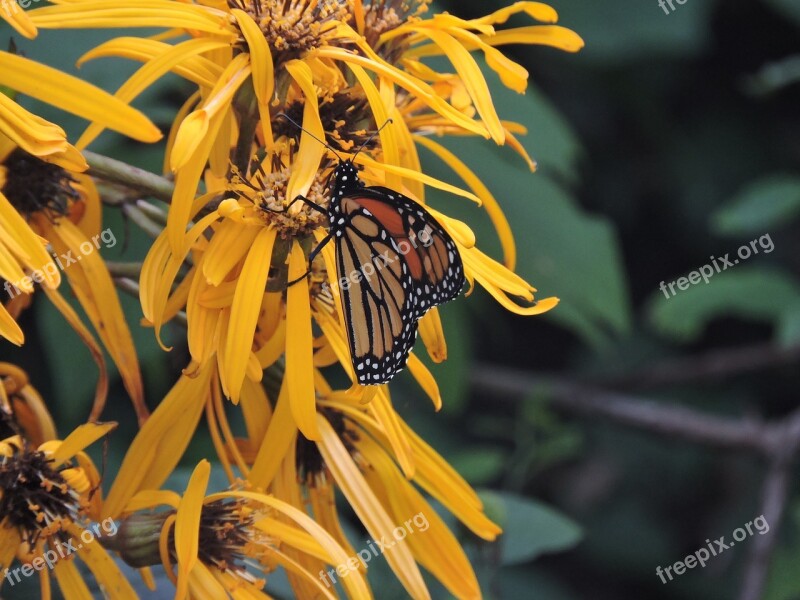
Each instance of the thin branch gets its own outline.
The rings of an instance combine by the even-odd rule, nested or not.
[[[800,450],[800,408],[780,420],[767,423],[747,418],[736,419],[707,414],[685,407],[666,404],[557,379],[530,375],[510,369],[482,366],[473,370],[472,378],[475,388],[495,392],[500,396],[528,396],[534,393],[545,395],[555,407],[584,416],[598,417],[661,435],[707,445],[756,452],[767,460],[767,474],[762,485],[761,512],[769,525],[769,532],[754,538],[745,567],[739,600],[760,600],[768,580],[769,570],[789,496],[792,463]],[[762,360],[763,355],[751,350],[728,353],[741,368],[793,360],[795,349],[766,353],[772,360]],[[729,368],[709,359],[694,373],[721,373]],[[665,382],[675,380],[673,368],[662,369],[654,380]]]
[[[545,396],[555,407],[584,416],[600,417],[625,425],[649,431],[664,436],[679,438],[698,443],[727,448],[741,448],[753,450],[765,455],[771,448],[766,447],[765,438],[766,424],[752,419],[736,419],[705,414],[686,407],[657,402],[556,379],[529,375],[518,371],[497,367],[479,366],[472,372],[472,381],[477,389],[495,392],[499,395],[525,396],[535,393]]]
[[[588,381],[617,389],[640,389],[683,384],[699,381],[717,380],[732,375],[736,375],[768,368],[784,366],[800,361],[800,345],[795,345],[783,347],[772,344],[759,344],[740,348],[717,350],[689,358],[667,360],[632,373],[614,374],[610,376],[591,377]]]
[[[125,277],[136,280],[139,278],[143,264],[140,262],[121,262],[107,261],[106,265],[110,274],[114,277]]]
[[[128,217],[139,227],[143,230],[150,236],[155,239],[162,233],[163,227],[157,223],[153,222],[141,209],[131,204],[123,204],[122,209],[123,213]]]
[[[88,151],[82,152],[90,167],[89,174],[104,180],[122,185],[168,203],[171,201],[175,186],[173,182],[161,176],[149,172],[121,161]]]
[[[769,526],[769,532],[754,537],[750,546],[743,577],[739,600],[761,600],[768,579],[771,559],[779,537],[780,526],[784,515],[788,499],[789,486],[791,471],[790,465],[779,462],[774,462],[769,469],[762,486],[761,513]]]

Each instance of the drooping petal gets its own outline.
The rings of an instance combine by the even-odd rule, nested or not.
[[[159,489],[177,465],[196,430],[209,393],[209,385],[214,368],[207,367],[198,372],[194,378],[182,376],[149,418],[130,445],[103,507],[104,515],[110,517],[118,517],[129,501],[139,491],[145,489]]]
[[[263,228],[255,238],[245,260],[237,283],[230,314],[230,322],[225,343],[223,370],[229,396],[234,403],[238,403],[250,354],[253,346],[253,340],[262,303],[263,295],[269,274],[272,252],[277,232],[274,228]]]
[[[155,142],[162,138],[160,130],[140,112],[106,92],[92,85],[53,68],[13,54],[2,52],[0,56],[0,82],[8,87],[86,119],[143,142]]]
[[[188,592],[189,576],[193,568],[198,561],[199,539],[199,532],[204,498],[210,477],[211,467],[209,461],[203,460],[196,467],[191,477],[177,510],[175,526],[175,548],[178,564],[178,579],[175,600],[184,600]]]
[[[293,417],[298,427],[305,437],[312,440],[318,440],[320,435],[316,424],[316,403],[314,383],[310,375],[313,371],[313,342],[308,285],[305,275],[307,270],[307,261],[301,246],[294,242],[290,251],[288,277],[288,281],[300,280],[288,287],[287,294],[287,317],[286,376]]]
[[[58,466],[71,459],[79,452],[83,450],[115,428],[118,423],[110,422],[102,424],[89,423],[82,425],[77,428],[61,443],[53,454],[53,465]]]
[[[322,439],[318,446],[326,464],[335,478],[346,498],[374,540],[391,539],[395,525],[357,467],[348,451],[333,428],[322,414],[317,415],[319,429],[322,435]],[[416,563],[409,549],[403,545],[397,544],[386,549],[384,555],[387,561],[407,591],[414,599],[429,599],[430,595]]]
[[[313,74],[307,64],[299,60],[288,61],[285,67],[294,81],[302,91],[304,99],[303,128],[301,135],[299,150],[294,160],[286,194],[288,199],[292,200],[298,196],[306,194],[317,175],[320,166],[320,162],[325,152],[325,146],[318,141],[326,138],[320,117],[317,91],[314,85]]]

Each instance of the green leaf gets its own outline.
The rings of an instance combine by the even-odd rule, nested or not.
[[[781,174],[775,174],[758,180],[745,187],[729,202],[712,216],[712,227],[715,232],[723,235],[760,234],[783,227],[800,214],[800,177]]]
[[[632,2],[628,0],[606,0],[602,2],[588,2],[584,0],[560,0],[554,6],[559,12],[559,24],[575,31],[584,39],[586,45],[579,55],[582,59],[588,59],[611,63],[626,63],[664,57],[687,57],[698,53],[708,44],[709,23],[715,4],[713,0],[701,2],[691,2],[682,6],[673,0],[675,10],[661,8],[656,0],[645,2]]]
[[[711,320],[718,317],[728,316],[765,321],[772,324],[778,323],[784,316],[796,312],[800,307],[800,288],[790,275],[777,269],[760,269],[753,267],[740,267],[735,271],[717,275],[706,284],[697,284],[668,298],[658,291],[651,300],[648,311],[651,324],[665,336],[681,341],[691,341],[697,339]]]
[[[786,346],[794,345],[800,342],[800,307],[797,307],[793,310],[788,310],[782,315],[778,324],[778,328],[777,337],[780,344]]]
[[[537,501],[510,493],[503,492],[483,491],[480,495],[486,506],[487,514],[502,527],[504,532],[499,539],[501,557],[500,561],[503,566],[515,565],[530,561],[543,554],[567,550],[578,544],[582,537],[582,532],[580,526],[554,509]]]

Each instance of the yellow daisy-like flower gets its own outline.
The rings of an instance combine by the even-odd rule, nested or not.
[[[236,490],[206,495],[211,466],[204,460],[196,467],[182,497],[168,491],[142,491],[130,501],[118,535],[111,543],[125,561],[140,568],[162,563],[176,587],[175,599],[181,600],[187,597],[212,600],[229,597],[270,598],[262,590],[268,575],[280,566],[285,570],[299,598],[337,598],[318,578],[317,573],[328,565],[345,564],[349,556],[335,539],[302,511],[274,497],[245,490]],[[342,582],[350,598],[372,598],[363,576],[357,573]],[[157,507],[168,507],[160,512],[143,512]]]
[[[485,17],[466,21],[445,13],[423,21],[418,16],[426,11],[428,2],[388,1],[236,0],[195,3],[166,0],[125,0],[113,3],[83,0],[31,11],[31,21],[41,28],[66,28],[151,26],[173,28],[165,38],[188,34],[192,39],[172,45],[158,40],[124,37],[106,43],[85,55],[82,60],[104,56],[122,56],[147,62],[116,94],[128,102],[170,70],[196,83],[200,89],[185,105],[172,137],[168,165],[176,174],[176,192],[169,215],[170,244],[177,253],[197,186],[207,162],[216,177],[226,173],[234,123],[239,126],[239,146],[248,158],[255,127],[246,122],[260,116],[264,137],[270,140],[270,106],[286,107],[291,82],[304,88],[317,82],[329,95],[348,68],[357,78],[361,68],[375,75],[384,98],[400,89],[406,112],[426,107],[437,117],[418,117],[419,125],[431,130],[464,132],[490,137],[500,144],[513,137],[495,112],[488,86],[470,51],[479,49],[506,85],[521,93],[527,85],[527,71],[497,50],[497,46],[514,43],[548,45],[575,52],[584,44],[573,31],[554,25],[558,14],[549,6],[536,2],[520,2]],[[419,163],[409,135],[396,138],[396,155],[384,157],[387,164],[415,168]],[[457,70],[457,76],[440,75],[422,63],[421,57],[445,54]],[[547,24],[498,31],[494,28],[520,11]],[[309,161],[290,192],[307,193],[318,166]],[[377,123],[385,108],[380,94],[368,97]],[[250,80],[254,98],[237,98],[237,92]],[[81,143],[88,143],[99,131],[96,127],[85,135]],[[400,178],[393,172],[389,184]]]
[[[321,439],[315,443],[298,431],[289,402],[291,390],[286,377],[268,383],[280,388],[274,407],[261,385],[248,382],[244,386],[240,402],[247,431],[246,438],[236,437],[230,424],[214,372],[213,363],[191,378],[184,376],[154,412],[130,446],[104,506],[104,516],[117,518],[139,506],[137,493],[148,497],[148,490],[161,487],[176,466],[195,431],[204,409],[219,459],[233,483],[243,476],[253,489],[267,491],[300,511],[305,511],[338,541],[350,557],[357,554],[342,532],[334,499],[337,487],[341,491],[373,539],[384,544],[396,539],[395,530],[415,515],[424,514],[424,528],[430,535],[409,536],[407,543],[392,545],[385,558],[414,599],[429,597],[418,566],[429,571],[458,598],[480,598],[478,583],[462,548],[422,494],[420,489],[439,501],[479,537],[493,541],[501,530],[485,516],[480,499],[465,481],[395,413],[381,391],[366,405],[352,392],[332,391],[317,370],[313,380],[319,392],[320,411],[316,417]],[[318,561],[305,561],[306,572],[327,572]],[[278,375],[274,368],[268,372],[271,377]]]
[[[270,490],[278,497],[309,513],[355,555],[341,529],[335,499],[335,489],[340,490],[372,538],[380,543],[389,564],[412,598],[428,598],[429,594],[418,565],[429,571],[457,598],[481,598],[481,592],[474,572],[458,541],[413,483],[440,502],[478,536],[491,542],[502,531],[485,516],[480,499],[464,480],[395,414],[396,431],[391,432],[350,392],[322,391],[317,422],[322,439],[315,442],[307,439],[294,427],[286,407],[286,396],[281,394],[261,449],[247,477],[254,486]],[[415,469],[409,480],[400,468],[392,439],[393,434],[406,442]],[[415,531],[408,519],[421,514]]]
[[[88,167],[81,154],[67,142],[62,129],[27,111],[5,94],[0,93],[0,277],[11,302],[0,304],[0,335],[18,345],[24,343],[24,335],[14,318],[29,302],[27,297],[38,283],[89,346],[101,370],[92,417],[97,418],[106,394],[107,385],[103,355],[91,336],[70,307],[57,292],[61,279],[59,267],[77,266],[66,271],[75,292],[117,365],[141,419],[146,417],[138,365],[127,328],[105,265],[96,252],[84,252],[83,248],[97,249],[100,230],[100,202],[91,180],[79,174]],[[141,141],[156,142],[162,134],[145,116],[117,98],[85,82],[20,56],[0,51],[0,84],[21,94],[35,98]],[[59,257],[54,261],[46,249],[48,240]],[[59,260],[69,253],[69,262],[65,265]]]
[[[51,570],[65,597],[90,597],[89,589],[75,563],[77,557],[88,567],[97,582],[112,599],[135,599],[137,595],[97,538],[116,532],[116,524],[111,520],[90,524],[100,519],[102,501],[99,473],[83,450],[115,427],[114,423],[82,425],[62,441],[53,440],[36,447],[17,436],[0,441],[0,569],[3,575],[0,585],[14,586],[21,583],[22,579],[36,575],[39,579],[43,597],[49,597],[51,586],[50,576]]]
[[[136,351],[111,277],[99,249],[116,237],[110,229],[102,230],[102,208],[100,199],[91,178],[83,174],[43,160],[8,142],[4,147],[0,137],[0,212],[15,233],[8,242],[0,242],[0,274],[5,280],[2,286],[13,302],[26,301],[37,283],[88,347],[100,370],[94,406],[89,420],[98,420],[103,408],[108,388],[105,358],[95,339],[69,304],[58,291],[62,269],[81,305],[115,363],[141,420],[148,416]],[[38,261],[24,260],[26,249],[37,250]],[[14,243],[14,237],[29,240],[24,248]],[[51,257],[41,240],[48,240],[53,252]]]
[[[0,436],[5,437],[7,429],[9,434],[18,433],[33,446],[37,447],[47,441],[56,439],[56,429],[52,418],[42,398],[36,389],[30,384],[27,374],[17,366],[2,362],[0,368]]]
[[[435,132],[481,135],[502,144],[513,137],[494,111],[488,86],[470,50],[480,50],[508,86],[523,92],[528,74],[495,48],[505,43],[540,43],[576,51],[583,43],[573,32],[550,24],[497,32],[494,28],[519,11],[551,24],[558,19],[554,10],[537,2],[521,2],[481,19],[466,21],[444,14],[422,21],[426,3],[381,2],[251,1],[193,3],[164,0],[126,0],[116,3],[81,0],[35,10],[30,16],[38,27],[66,28],[147,25],[173,28],[162,40],[188,33],[191,39],[173,44],[154,39],[122,38],[111,40],[82,57],[123,56],[146,62],[115,95],[126,102],[171,70],[197,84],[198,90],[181,109],[169,138],[167,164],[177,180],[164,235],[155,242],[142,271],[141,292],[144,315],[159,332],[161,325],[185,306],[189,323],[190,375],[215,358],[225,394],[237,402],[245,377],[258,382],[261,371],[285,353],[294,416],[305,435],[318,440],[313,383],[308,378],[315,348],[349,366],[329,332],[344,338],[342,311],[336,298],[328,298],[328,307],[315,306],[314,317],[323,312],[335,315],[326,335],[313,342],[310,299],[318,292],[303,280],[283,292],[281,282],[302,276],[311,243],[322,235],[324,217],[299,204],[291,213],[276,214],[301,194],[325,207],[332,159],[315,139],[334,138],[349,148],[391,117],[397,125],[382,128],[374,146],[359,157],[366,183],[386,185],[424,203],[424,185],[433,185],[485,203],[503,241],[508,266],[515,262],[509,227],[491,194],[466,167],[423,136]],[[521,308],[509,295],[532,303],[534,288],[477,249],[470,228],[430,209],[458,244],[469,283],[478,282],[509,309],[522,314],[539,314],[557,304],[554,297]],[[475,194],[437,181],[420,172],[416,143],[435,151],[460,173]],[[444,360],[447,351],[435,309],[421,320],[422,338],[435,360]],[[446,54],[457,71],[455,75],[437,74],[419,60],[436,53]],[[323,252],[321,290],[337,279],[332,252]],[[304,133],[288,132],[278,113],[302,112]],[[89,143],[101,130],[93,125],[81,138],[79,146]],[[432,379],[416,361],[411,369],[422,381]],[[199,201],[195,196],[203,174],[207,192]],[[185,260],[191,270],[180,273]]]

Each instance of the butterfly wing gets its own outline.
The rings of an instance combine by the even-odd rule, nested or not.
[[[388,381],[405,366],[417,332],[417,320],[432,307],[457,297],[464,284],[463,267],[454,241],[432,216],[420,206],[404,196],[387,188],[363,188],[342,197],[337,218],[331,225],[335,237],[339,285],[353,363],[360,384],[379,384]]]
[[[338,281],[353,364],[358,381],[363,385],[384,383],[394,377],[405,365],[416,336],[417,326],[414,318],[413,281],[396,243],[374,215],[360,207],[356,199],[345,198],[341,201],[344,223],[339,226],[340,235],[335,235]]]
[[[360,206],[378,217],[396,243],[407,265],[414,283],[414,318],[418,319],[432,307],[446,303],[459,295],[465,284],[463,265],[455,242],[433,216],[423,207],[405,196],[387,188],[375,186],[363,189],[363,197],[358,199]]]

